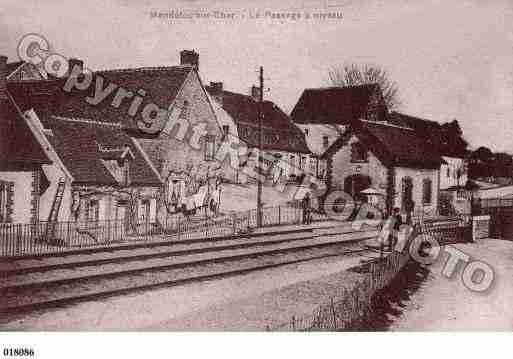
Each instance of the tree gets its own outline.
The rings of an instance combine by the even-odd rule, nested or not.
[[[380,86],[386,106],[387,106],[388,110],[395,110],[401,105],[397,84],[389,79],[388,74],[385,70],[377,66],[365,64],[363,65],[352,64],[341,67],[334,67],[329,70],[329,81],[332,86],[351,86],[376,83]]]
[[[456,157],[464,157],[467,152],[468,143],[463,137],[463,133],[459,124],[457,120],[453,120],[453,121],[445,123],[441,125],[441,131],[443,144],[445,153],[450,154]]]

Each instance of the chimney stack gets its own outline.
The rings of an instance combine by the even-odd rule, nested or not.
[[[75,58],[69,58],[68,61],[68,73],[71,74],[73,70],[74,67],[77,66],[80,68],[81,72],[84,70],[83,63],[83,61]]]
[[[0,100],[6,100],[7,98],[7,64],[8,57],[3,55],[0,55]]]
[[[260,88],[257,86],[253,85],[251,88],[251,96],[256,102],[260,101]]]
[[[219,104],[223,105],[223,83],[221,82],[210,82],[211,95]]]
[[[193,50],[182,50],[180,53],[180,64],[183,65],[191,66],[197,71],[199,71],[199,54]]]

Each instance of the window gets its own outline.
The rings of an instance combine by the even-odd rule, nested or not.
[[[310,171],[312,174],[316,174],[316,171],[317,159],[312,157],[310,159]]]
[[[325,176],[326,164],[325,160],[318,159],[317,177],[320,179],[324,179]]]
[[[327,136],[323,136],[323,146],[324,148],[328,148],[329,144],[329,137]]]
[[[356,142],[351,145],[351,162],[366,162],[368,158],[367,154],[367,150],[365,148],[361,143],[357,142]]]
[[[223,132],[223,136],[226,137],[229,133],[229,125],[223,125],[222,128]]]
[[[308,136],[309,132],[309,130],[310,129],[306,128],[304,130],[305,135]]]
[[[4,182],[0,181],[0,223],[5,222],[9,222],[9,209],[10,207],[8,201],[9,203],[9,189],[10,185],[8,182]]]
[[[424,179],[423,182],[423,204],[431,204],[432,200],[432,183],[431,179]]]
[[[213,161],[215,157],[215,137],[211,135],[207,135],[206,137],[205,148],[205,160],[208,161]]]
[[[145,200],[141,200],[139,211],[139,218],[140,222],[145,222],[149,221],[150,217],[150,200],[148,199],[143,199]]]
[[[449,165],[447,168],[447,177],[450,178],[451,174]]]
[[[299,165],[299,169],[302,170],[304,169],[305,158],[304,156],[300,156]]]
[[[87,220],[90,222],[98,222],[99,220],[99,201],[97,200],[90,200],[87,209]]]

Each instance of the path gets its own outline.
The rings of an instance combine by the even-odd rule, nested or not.
[[[417,292],[412,295],[409,301],[405,302],[406,306],[402,314],[390,327],[390,331],[409,331],[496,330],[513,330],[513,241],[486,239],[474,244],[459,244],[455,246],[476,260],[483,261],[491,265],[495,272],[495,283],[488,292],[477,294],[468,290],[461,280],[461,265],[451,280],[441,275],[441,270],[445,262],[445,258],[429,267],[431,272],[428,278]]]

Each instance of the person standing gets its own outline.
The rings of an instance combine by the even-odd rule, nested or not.
[[[396,206],[393,210],[392,218],[393,224],[392,230],[390,234],[389,241],[389,247],[390,251],[392,251],[398,241],[398,236],[400,229],[401,225],[403,224],[402,219],[402,217],[400,213],[400,209]]]
[[[310,224],[310,217],[311,203],[310,194],[311,193],[307,192],[304,197],[302,201],[303,217],[303,224]]]

